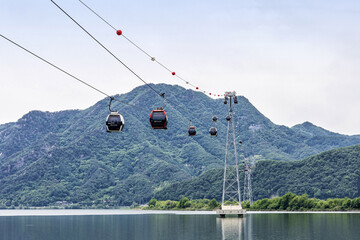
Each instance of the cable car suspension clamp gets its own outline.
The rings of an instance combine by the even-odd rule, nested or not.
[[[160,108],[162,109],[158,109],[161,110],[165,109],[166,106],[166,102],[165,93],[161,93],[160,96],[163,97],[164,101],[164,106]]]
[[[109,111],[112,112],[113,112],[111,109],[111,104],[114,99],[114,97],[110,97],[109,107]]]

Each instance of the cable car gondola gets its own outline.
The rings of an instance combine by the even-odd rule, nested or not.
[[[211,127],[209,130],[210,135],[213,136],[217,136],[217,131],[216,127]]]
[[[150,123],[152,128],[155,129],[167,129],[167,127],[168,119],[165,111],[161,108],[152,111],[150,115]]]
[[[188,130],[188,132],[189,136],[193,136],[196,135],[196,130],[195,126],[190,126]]]
[[[123,130],[125,122],[123,117],[119,112],[113,111],[111,109],[111,104],[114,99],[114,97],[110,97],[109,109],[110,113],[107,117],[106,120],[106,128],[107,132],[120,132]]]
[[[216,115],[214,115],[212,119],[212,121],[216,122],[218,119]]]
[[[231,116],[229,115],[227,115],[226,118],[227,121],[230,121],[231,120]]]
[[[234,98],[234,104],[238,104],[238,99],[236,95]]]
[[[124,119],[122,115],[117,112],[112,112],[107,116],[106,123],[107,132],[120,132],[123,130],[124,126]]]

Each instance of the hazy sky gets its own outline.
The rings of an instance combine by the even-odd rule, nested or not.
[[[184,78],[211,92],[223,92],[231,89],[246,97],[266,116],[275,123],[289,126],[308,121],[332,131],[347,134],[360,134],[360,0],[234,0],[230,1],[196,0],[169,1],[121,0],[83,0],[131,39]],[[0,0],[0,33],[26,47],[82,79],[110,94],[126,93],[142,83],[101,48],[52,4],[50,0]],[[31,110],[56,111],[68,109],[84,109],[105,97],[81,84],[0,38],[0,124],[16,120]],[[148,82],[184,85],[130,44],[97,18],[76,0],[58,0],[57,2],[119,57]]]

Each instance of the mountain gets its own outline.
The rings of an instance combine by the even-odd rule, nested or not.
[[[309,122],[304,122],[303,124],[299,124],[292,127],[291,129],[297,132],[298,134],[308,138],[305,142],[306,145],[310,146],[322,151],[329,150],[328,146],[335,146],[339,144],[339,143],[343,146],[349,146],[353,145],[353,140],[359,136],[355,136],[349,137],[349,136],[331,132],[327,130],[320,127],[316,126]]]
[[[305,123],[295,125],[290,129],[292,129],[305,136],[312,137],[321,137],[319,136],[328,137],[342,137],[340,136],[346,137],[346,136],[336,133],[334,133],[320,127],[316,126],[313,124],[309,122],[303,122]]]
[[[270,198],[276,196],[281,196],[288,192],[292,192],[300,195],[305,193],[312,197],[323,199],[332,198],[342,198],[346,197],[353,198],[360,196],[360,144],[353,146],[331,150],[312,156],[303,160],[287,162],[279,161],[259,161],[256,165],[252,178],[252,186],[254,199]],[[184,196],[195,199],[200,199],[205,198],[209,199],[216,198],[219,202],[222,194],[222,185],[223,169],[214,169],[206,172],[198,177],[191,180],[175,183],[162,189],[155,194],[155,198],[159,200],[177,200]],[[244,177],[243,171],[240,174],[241,184]]]
[[[168,130],[152,130],[149,124],[149,115],[151,110],[164,105],[164,101],[146,86],[140,86],[128,93],[115,96],[119,100],[136,106],[130,106],[117,102],[112,105],[113,109],[121,112],[125,119],[125,127],[123,133],[105,133],[105,120],[108,113],[109,99],[104,99],[84,110],[72,110],[49,113],[38,111],[29,112],[16,122],[0,125],[0,204],[41,206],[60,201],[91,203],[95,201],[107,201],[119,205],[129,205],[135,202],[139,203],[148,201],[155,191],[172,183],[191,179],[209,170],[222,167],[223,163],[228,105],[224,105],[221,99],[214,100],[203,94],[177,86],[159,84],[151,86],[161,92],[165,92],[169,100],[165,108],[169,119]],[[234,106],[237,136],[243,141],[243,148],[246,155],[255,154],[258,159],[285,160],[297,160],[326,150],[360,143],[360,136],[335,135],[342,141],[335,140],[333,135],[320,135],[315,130],[312,136],[307,128],[289,127],[275,125],[258,111],[246,98],[238,97],[239,104]],[[216,124],[218,131],[218,137],[211,137],[208,133],[209,128],[215,125],[211,120],[214,113],[220,118]],[[193,137],[186,136],[190,118],[197,129],[197,135]]]

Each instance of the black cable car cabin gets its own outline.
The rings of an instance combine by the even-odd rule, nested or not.
[[[166,114],[164,110],[153,110],[150,115],[150,123],[153,129],[167,129],[167,127],[168,119]]]
[[[209,130],[210,135],[213,136],[217,136],[217,131],[216,127],[211,127]]]
[[[123,116],[117,112],[112,112],[107,116],[106,123],[107,132],[120,132],[123,130],[125,122]]]
[[[196,135],[196,128],[194,126],[190,126],[188,130],[188,132],[189,136],[193,136]]]

